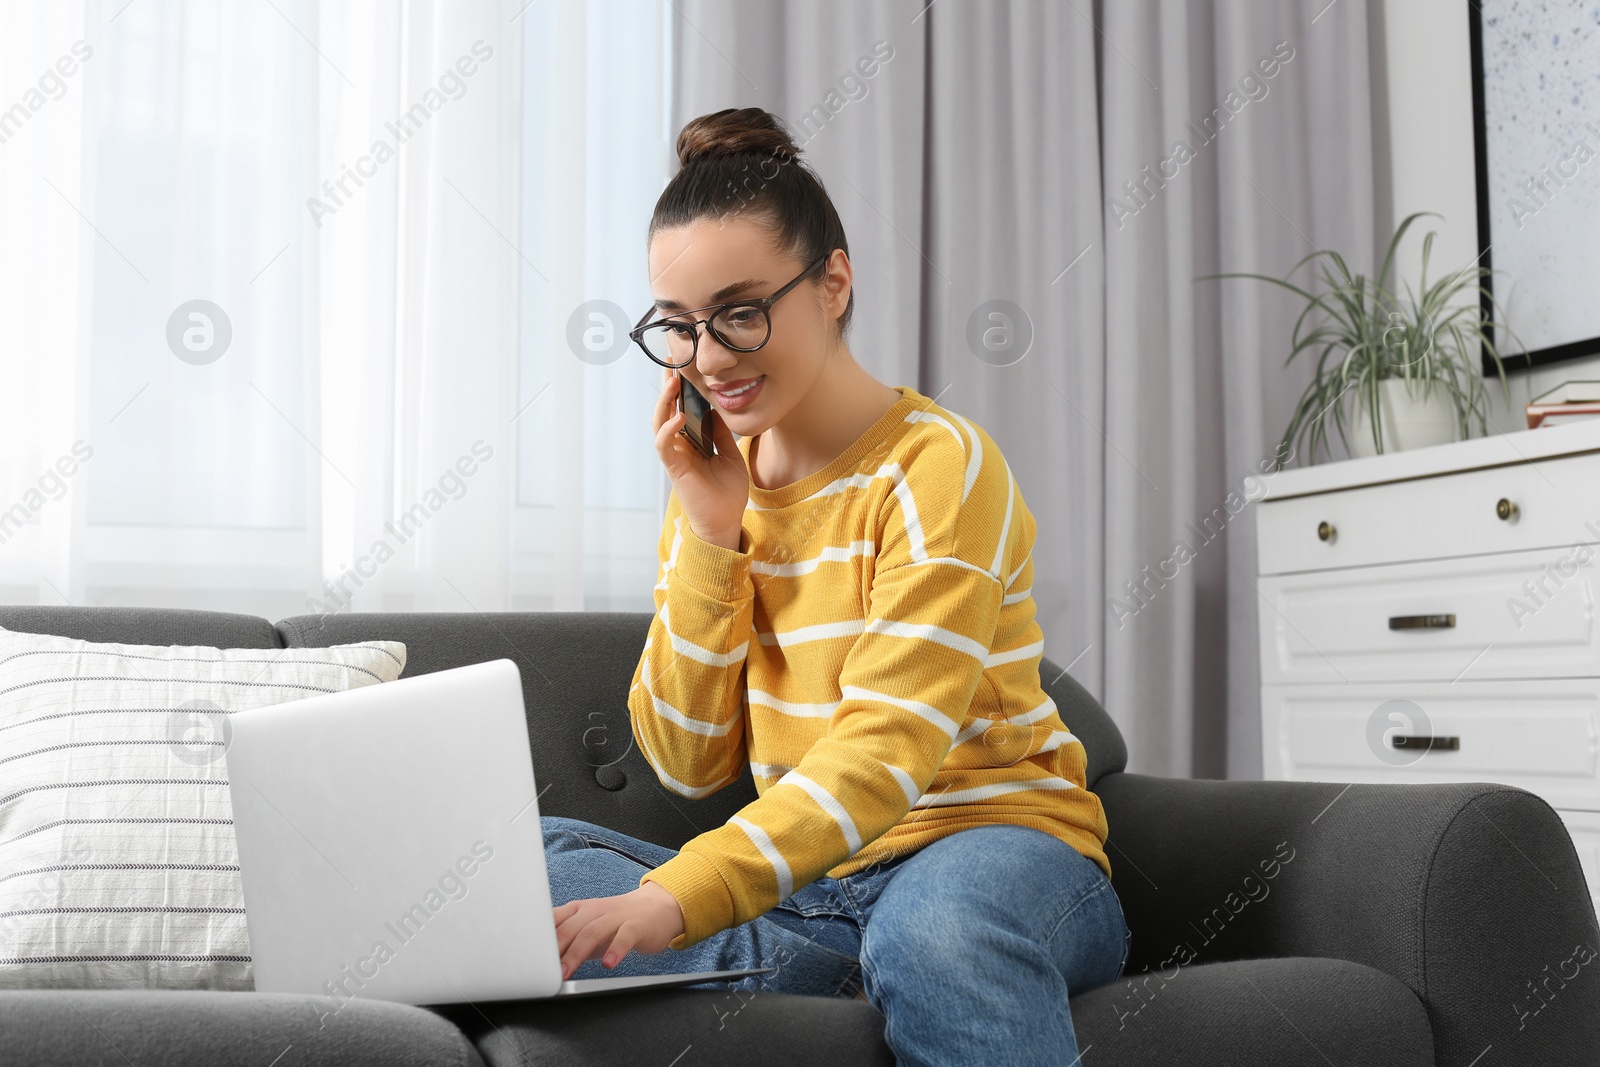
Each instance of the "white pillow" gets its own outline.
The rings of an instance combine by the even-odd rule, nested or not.
[[[388,641],[317,648],[253,649],[101,643],[0,629],[0,988],[186,988],[251,991],[253,982],[224,754],[230,734],[226,713],[395,680],[405,667],[406,645]]]

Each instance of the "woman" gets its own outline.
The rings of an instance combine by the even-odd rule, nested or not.
[[[776,971],[734,982],[735,987],[867,999],[886,1017],[885,1040],[903,1063],[1067,1064],[1078,1055],[1067,996],[1117,979],[1132,938],[1110,881],[1104,810],[1085,784],[1085,753],[1039,684],[1042,638],[1030,593],[1035,525],[999,448],[983,429],[911,388],[882,385],[857,364],[844,339],[854,303],[846,236],[825,190],[776,120],[761,108],[725,109],[689,122],[676,143],[681,167],[658,200],[648,235],[654,309],[633,336],[668,372],[653,415],[656,448],[673,484],[661,537],[655,616],[628,696],[634,736],[665,788],[690,799],[713,794],[751,769],[759,799],[675,852],[583,821],[547,816],[544,828],[564,975],[577,978],[770,966]],[[680,374],[714,403],[714,458],[704,457],[681,433]]]

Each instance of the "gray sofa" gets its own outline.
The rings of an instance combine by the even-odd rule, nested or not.
[[[1115,883],[1134,938],[1123,981],[1074,995],[1070,1003],[1085,1065],[1153,1065],[1590,1065],[1600,1062],[1600,932],[1571,839],[1551,806],[1528,791],[1494,784],[1400,786],[1168,779],[1124,772],[1127,748],[1113,722],[1087,692],[1065,674],[1047,687],[1089,755],[1089,780],[1107,811]],[[392,1065],[763,1064],[891,1064],[879,1013],[865,1001],[681,989],[569,1002],[500,1002],[427,1008],[358,1001],[323,1029],[304,998],[262,993],[51,990],[0,993],[0,1062],[45,1065]],[[625,697],[650,618],[644,613],[382,614],[290,617],[275,624],[253,616],[188,610],[0,607],[0,627],[104,641],[264,648],[317,646],[382,638],[406,642],[408,676],[506,656],[522,667],[536,777],[548,787],[542,813],[582,818],[675,848],[756,797],[750,777],[696,803],[664,791],[632,740]],[[1046,659],[1043,678],[1061,673]]]

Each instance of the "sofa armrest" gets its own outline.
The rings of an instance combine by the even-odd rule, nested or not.
[[[348,1067],[485,1067],[475,1048],[455,1026],[429,1009],[360,998],[331,1009],[316,998],[286,994],[189,990],[100,990],[61,988],[0,991],[0,1062],[46,1067],[110,1067],[155,1064],[171,1067],[215,1067],[219,1065],[338,1065]]]
[[[1424,1004],[1433,1025],[1437,1063],[1600,1063],[1600,928],[1571,837],[1553,808],[1528,790],[1488,783],[1401,785],[1175,779],[1116,772],[1094,784],[1107,814],[1113,881],[1134,936],[1125,978],[1171,981],[1185,964],[1266,957],[1330,957],[1366,964],[1405,982]]]

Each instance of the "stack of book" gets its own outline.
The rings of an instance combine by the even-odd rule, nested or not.
[[[1600,381],[1569,381],[1531,400],[1526,406],[1526,416],[1529,429],[1553,426],[1600,416]]]

